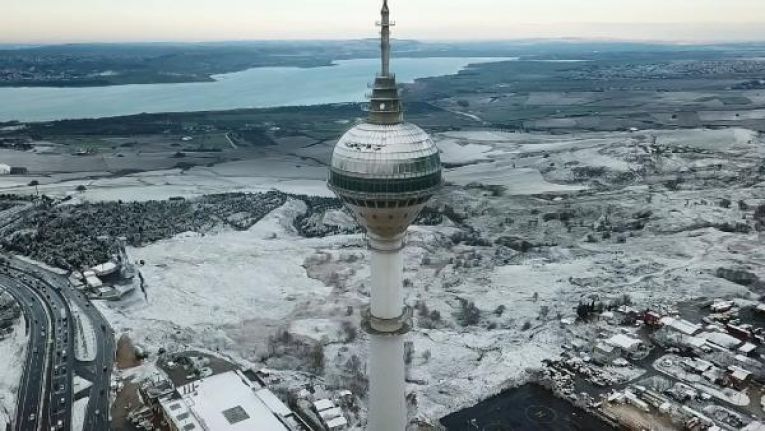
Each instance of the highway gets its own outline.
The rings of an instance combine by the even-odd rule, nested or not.
[[[9,259],[10,267],[0,265],[0,286],[8,290],[20,303],[27,319],[29,331],[29,347],[19,392],[15,428],[21,430],[72,430],[72,407],[75,397],[89,396],[83,429],[89,431],[109,430],[110,380],[115,350],[113,333],[107,322],[82,293],[73,288],[66,277],[53,273],[19,260]],[[91,321],[95,330],[97,353],[94,361],[84,362],[75,359],[75,326],[68,301],[77,305]],[[76,374],[92,382],[92,386],[83,394],[73,394],[73,379]]]
[[[45,370],[48,366],[50,357],[48,337],[51,331],[51,324],[45,302],[27,288],[5,275],[0,275],[0,286],[14,297],[21,307],[27,323],[28,344],[27,355],[18,394],[16,415],[14,421],[15,429],[26,430],[36,430],[44,412],[47,399],[45,395]]]

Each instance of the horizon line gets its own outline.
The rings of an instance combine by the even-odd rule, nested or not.
[[[732,44],[765,43],[765,34],[761,37],[733,39],[703,39],[679,38],[673,39],[647,38],[622,38],[571,36],[537,37],[477,38],[473,39],[463,38],[450,39],[446,38],[392,38],[392,40],[428,43],[452,43],[456,44],[473,43],[524,42],[540,42],[619,43],[654,44],[663,45],[696,45],[701,46],[715,44],[727,45]],[[218,39],[161,39],[151,40],[131,39],[115,40],[111,41],[83,40],[54,41],[50,40],[38,41],[6,41],[0,40],[0,48],[13,46],[18,47],[39,47],[81,45],[121,45],[184,44],[192,45],[199,44],[252,43],[275,42],[335,42],[374,41],[379,38],[371,37],[325,37],[307,38],[303,37],[270,39],[266,38]]]

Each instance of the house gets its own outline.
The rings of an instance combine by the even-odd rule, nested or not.
[[[652,311],[649,310],[644,313],[643,319],[646,324],[652,326],[657,326],[661,325],[661,321],[662,317],[659,313]]]
[[[330,399],[321,399],[314,402],[314,407],[328,431],[338,431],[347,428],[347,420],[343,415],[342,410],[336,406]]]
[[[636,353],[640,348],[642,344],[643,344],[641,340],[634,338],[624,334],[617,334],[605,340],[605,343],[618,348],[622,351],[627,354]]]
[[[666,316],[661,318],[660,321],[661,324],[675,331],[682,333],[682,334],[692,336],[698,334],[702,329],[700,325],[694,324],[686,320],[673,318],[673,317]]]
[[[718,313],[726,312],[732,309],[734,305],[734,301],[715,301],[710,307],[710,308],[713,312]]]
[[[598,342],[594,348],[592,353],[592,357],[595,362],[602,364],[609,364],[621,357],[621,353],[619,349],[612,345],[602,342]]]
[[[753,334],[750,325],[735,325],[728,323],[725,327],[726,331],[731,335],[739,339],[739,340],[746,341],[751,339]]]
[[[749,357],[757,355],[756,354],[756,350],[757,346],[751,343],[747,342],[746,342],[736,350],[741,354]]]
[[[742,341],[728,334],[720,332],[706,332],[702,334],[701,333],[700,337],[706,339],[707,343],[714,346],[718,346],[725,350],[731,349],[735,349],[742,345]]]
[[[728,367],[727,372],[731,383],[737,390],[742,390],[748,386],[751,381],[752,373],[749,371],[737,366],[733,365]]]

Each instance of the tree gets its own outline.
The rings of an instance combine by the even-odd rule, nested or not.
[[[317,343],[312,349],[309,355],[310,367],[313,373],[318,375],[323,374],[325,362],[324,359],[324,352],[322,343]]]
[[[33,186],[35,187],[36,195],[40,196],[39,195],[39,189],[38,191],[39,181],[37,180],[33,180],[27,185],[29,186]]]
[[[460,309],[457,314],[457,318],[462,326],[469,326],[474,325],[480,322],[481,313],[479,309],[477,308],[473,302],[459,297],[460,305]]]
[[[404,344],[404,362],[406,365],[410,365],[413,359],[414,354],[415,352],[414,345],[412,341],[406,341]]]

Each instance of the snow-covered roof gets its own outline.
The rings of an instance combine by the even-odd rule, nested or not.
[[[86,283],[92,288],[98,288],[102,286],[103,284],[101,280],[97,277],[94,275],[92,276],[86,276]]]
[[[749,371],[735,365],[727,367],[731,374],[731,377],[739,381],[744,381],[749,378],[752,373]]]
[[[660,318],[660,322],[664,325],[684,334],[689,335],[694,335],[701,330],[700,326],[687,321],[682,319],[676,319],[668,316]]]
[[[117,264],[113,262],[110,261],[97,265],[91,268],[94,273],[99,276],[107,275],[115,272],[117,268]]]
[[[200,431],[204,430],[183,399],[160,399],[160,404],[166,415],[173,424],[176,429],[187,431],[200,430]]]
[[[320,412],[335,407],[334,403],[331,400],[327,399],[321,399],[314,402],[314,406],[318,412]]]
[[[734,306],[734,302],[732,301],[728,301],[718,300],[720,301],[716,301],[710,306],[711,310],[716,311],[725,311],[729,310]]]
[[[262,399],[255,394],[254,388],[241,373],[230,371],[193,382],[178,389],[189,408],[194,414],[209,430],[222,431],[268,430],[273,431],[288,431],[287,427],[278,419],[276,415]]]
[[[624,334],[617,334],[604,341],[607,343],[614,346],[626,351],[631,351],[637,348],[641,343],[640,339],[633,338]]]
[[[292,411],[272,392],[268,389],[264,388],[257,391],[256,390],[256,394],[261,401],[268,406],[271,411],[283,417],[291,415]]]
[[[338,417],[327,422],[327,428],[330,430],[334,430],[341,429],[347,425],[347,420],[343,417]]]
[[[728,349],[735,348],[743,343],[738,339],[730,335],[720,332],[706,332],[700,335],[700,336],[705,339],[709,342]]]
[[[706,341],[705,339],[693,336],[688,336],[684,338],[684,340],[689,346],[697,348],[701,348],[705,343],[706,345]]]
[[[738,348],[738,351],[746,354],[750,353],[756,349],[756,345],[753,344],[748,342],[745,342],[742,346]]]
[[[615,347],[615,346],[601,342],[598,342],[595,347],[595,350],[599,352],[610,353],[614,351]]]
[[[750,423],[745,427],[743,429],[742,427],[741,431],[765,431],[765,424],[762,423],[758,421],[754,421]]]
[[[343,416],[342,411],[340,408],[336,407],[321,411],[319,414],[321,418],[325,421],[328,421]]]

